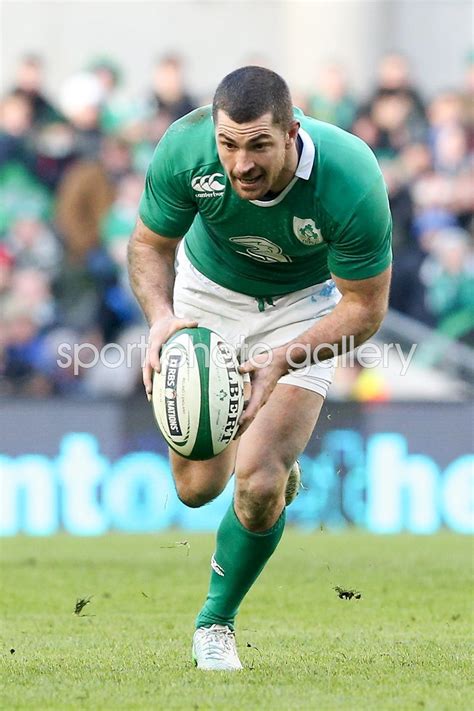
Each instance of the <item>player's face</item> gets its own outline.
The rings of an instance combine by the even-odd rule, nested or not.
[[[262,198],[268,191],[277,192],[283,190],[294,176],[298,160],[296,141],[299,125],[296,120],[286,133],[280,126],[273,123],[273,118],[270,112],[251,122],[239,124],[232,121],[224,111],[218,110],[216,125],[216,139],[219,157],[235,191],[242,199],[251,200]]]

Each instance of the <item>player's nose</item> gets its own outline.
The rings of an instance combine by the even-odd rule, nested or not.
[[[247,174],[251,172],[255,167],[255,163],[247,154],[243,153],[237,156],[234,170],[235,174],[239,177],[243,177]]]

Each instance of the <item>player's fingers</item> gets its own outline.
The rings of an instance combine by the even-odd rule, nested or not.
[[[246,361],[240,365],[238,369],[239,371],[243,376],[243,374],[252,373],[255,369],[255,365],[253,365],[250,361]]]
[[[188,321],[184,319],[180,319],[179,324],[179,328],[176,330],[180,330],[184,328],[194,328],[198,327],[198,322],[196,321]]]
[[[254,419],[261,405],[260,400],[256,397],[252,397],[248,404],[246,409],[241,420],[241,422],[243,418],[244,424]]]
[[[236,435],[238,438],[246,431],[255,418],[262,404],[262,399],[263,393],[260,388],[254,387],[250,398],[244,404],[244,408],[239,421],[239,428]]]
[[[162,345],[178,331],[187,328],[194,328],[198,326],[198,321],[191,321],[184,319],[174,321],[174,327],[170,330],[165,338],[157,345],[152,348],[150,346],[150,360],[152,368],[158,373],[161,372],[161,367],[160,356]]]
[[[149,361],[148,357],[143,367],[142,372],[143,382],[147,398],[150,403],[152,395],[153,374],[153,370]]]
[[[148,356],[147,356],[151,371],[160,372],[160,368],[161,368],[160,364],[159,353],[161,348],[161,344],[150,342],[148,348]]]
[[[164,332],[159,328],[153,327],[150,332],[150,337],[147,356],[152,370],[160,372],[161,368],[160,359],[161,346],[176,332],[185,328],[197,328],[198,322],[185,319],[175,319],[168,330]]]

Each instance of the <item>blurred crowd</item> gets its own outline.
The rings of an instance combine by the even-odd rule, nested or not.
[[[148,94],[132,101],[126,96],[121,68],[108,58],[99,58],[64,82],[53,101],[45,89],[45,67],[41,57],[31,54],[20,58],[12,85],[0,101],[0,394],[127,395],[141,386],[138,362],[131,368],[88,367],[86,362],[76,375],[72,366],[57,368],[58,348],[86,342],[99,349],[106,343],[130,344],[146,329],[129,287],[126,272],[126,244],[132,230],[146,170],[156,144],[170,123],[209,99],[188,93],[180,56],[160,57],[151,73]],[[362,99],[352,92],[344,67],[334,64],[322,67],[313,92],[296,100],[308,115],[336,124],[364,139],[375,152],[387,182],[394,223],[394,270],[391,307],[453,338],[474,345],[474,264],[471,237],[474,196],[472,173],[474,141],[474,57],[468,57],[463,85],[450,88],[427,100],[412,79],[406,58],[392,53],[381,59],[372,93]]]

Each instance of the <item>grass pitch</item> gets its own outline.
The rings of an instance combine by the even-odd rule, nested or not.
[[[213,537],[175,532],[146,536],[111,535],[93,540],[60,536],[47,539],[17,538],[0,541],[2,558],[0,659],[2,684],[1,709],[73,709],[254,710],[262,711],[313,710],[463,710],[471,707],[472,646],[472,540],[456,535],[377,537],[359,533],[299,533],[287,529],[281,545],[244,604],[238,619],[237,642],[245,671],[231,674],[198,672],[191,666],[190,649],[194,617],[206,594]],[[361,592],[361,598],[341,599],[334,587]]]

